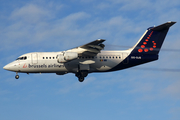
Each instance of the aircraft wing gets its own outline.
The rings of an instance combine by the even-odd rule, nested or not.
[[[68,50],[66,51],[68,52],[72,51],[70,52],[77,52],[79,56],[94,56],[99,53],[100,53],[101,50],[104,49],[105,45],[103,44],[102,43],[106,40],[102,39],[97,39],[99,40],[96,40],[81,46]]]

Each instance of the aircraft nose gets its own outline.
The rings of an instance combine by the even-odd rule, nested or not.
[[[10,71],[16,71],[17,67],[16,66],[17,63],[16,62],[12,62],[8,64],[3,67],[3,69]]]
[[[10,66],[9,68],[9,65],[5,65],[3,68],[3,69],[8,70],[9,70]]]

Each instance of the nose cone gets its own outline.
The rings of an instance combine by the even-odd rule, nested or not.
[[[17,71],[18,70],[18,66],[17,68],[18,63],[15,61],[13,62],[8,64],[3,67],[3,69],[10,71]]]
[[[5,65],[3,68],[3,69],[7,70],[11,70],[9,68],[11,67],[9,65]]]

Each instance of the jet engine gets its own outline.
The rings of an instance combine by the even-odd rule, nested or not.
[[[74,52],[63,52],[62,54],[58,54],[57,57],[57,62],[62,63],[64,63],[75,59],[78,58],[78,53]]]

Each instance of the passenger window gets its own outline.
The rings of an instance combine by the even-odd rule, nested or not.
[[[44,60],[44,57],[43,58]]]
[[[51,57],[48,58],[51,59]]]
[[[55,58],[54,56],[53,59]]]
[[[48,59],[48,57],[45,58]]]

